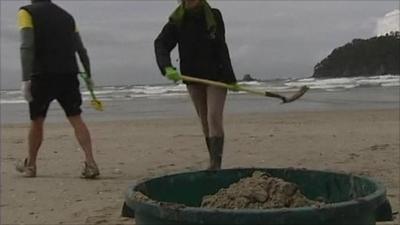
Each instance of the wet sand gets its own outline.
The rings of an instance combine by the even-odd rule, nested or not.
[[[66,123],[47,123],[45,129],[45,140],[39,153],[38,166],[38,178],[23,178],[14,169],[15,160],[25,157],[27,144],[26,139],[28,124],[1,124],[1,224],[134,224],[133,220],[120,217],[124,194],[130,184],[141,179],[178,172],[198,170],[207,168],[208,156],[199,123],[195,117],[181,117],[177,118],[88,122],[92,134],[96,158],[101,170],[101,177],[96,180],[81,180],[79,176],[83,154],[73,136],[72,128]],[[254,113],[229,114],[225,119],[226,143],[223,168],[246,167],[289,167],[338,171],[369,176],[381,181],[385,186],[394,211],[399,211],[400,168],[399,109],[382,110],[345,110],[310,112]]]

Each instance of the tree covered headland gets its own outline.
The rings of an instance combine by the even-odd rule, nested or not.
[[[355,39],[350,43],[338,48],[334,49],[330,55],[317,64],[314,68],[314,72],[313,77],[322,78],[342,77],[365,76],[370,76],[390,74],[396,75],[400,74],[400,32],[392,32],[384,36],[379,36],[364,40],[362,39]]]

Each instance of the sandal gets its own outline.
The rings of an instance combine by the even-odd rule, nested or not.
[[[34,166],[27,166],[27,159],[23,160],[25,161],[18,160],[16,164],[16,170],[21,173],[23,173],[23,176],[26,177],[36,177],[36,167]]]
[[[93,179],[100,175],[99,169],[98,168],[96,164],[90,164],[86,162],[84,162],[84,166],[81,173],[81,177],[87,179]]]

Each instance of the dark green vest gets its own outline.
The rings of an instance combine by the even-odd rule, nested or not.
[[[34,30],[35,48],[35,59],[33,69],[33,77],[38,76],[51,76],[77,74],[78,68],[75,54],[76,50],[75,39],[75,23],[73,17],[67,12],[58,6],[50,2],[45,1],[39,2],[20,8],[29,12],[32,18]]]

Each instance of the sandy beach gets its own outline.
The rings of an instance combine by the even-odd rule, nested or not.
[[[195,117],[178,117],[176,118],[89,122],[97,161],[101,170],[101,177],[96,180],[84,180],[79,178],[83,154],[73,136],[72,128],[67,123],[47,123],[45,129],[45,140],[42,146],[38,161],[38,178],[23,178],[14,169],[15,161],[26,156],[28,124],[1,124],[1,224],[134,224],[133,220],[120,217],[124,194],[130,184],[141,179],[178,172],[198,170],[206,168],[208,158],[199,123]],[[338,171],[369,176],[381,181],[387,189],[387,196],[391,203],[394,211],[399,211],[400,166],[399,139],[399,108],[376,110],[337,110],[310,112],[259,113],[227,114],[225,120],[226,142],[223,168],[246,167],[288,167]],[[398,224],[395,222],[383,224]]]

